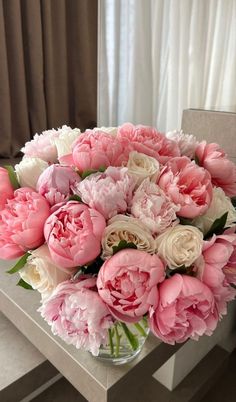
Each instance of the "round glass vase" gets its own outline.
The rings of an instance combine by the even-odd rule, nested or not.
[[[108,331],[108,337],[109,341],[107,345],[101,345],[97,358],[99,359],[115,365],[119,365],[127,363],[131,361],[140,353],[149,333],[149,328],[147,324],[147,320],[144,318],[137,323],[125,323],[117,321],[114,324]]]

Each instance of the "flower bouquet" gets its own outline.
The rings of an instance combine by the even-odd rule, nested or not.
[[[20,276],[18,285],[28,289],[37,289],[41,294],[41,305],[38,311],[51,327],[53,334],[58,335],[67,343],[89,351],[95,356],[122,363],[131,359],[139,352],[150,330],[162,341],[171,344],[212,334],[223,315],[227,313],[227,303],[235,298],[236,270],[236,236],[235,232],[236,214],[233,204],[236,193],[236,168],[217,144],[198,143],[195,137],[179,131],[170,132],[165,135],[150,127],[128,123],[116,128],[96,128],[85,132],[65,126],[57,130],[50,130],[37,135],[22,149],[24,156],[21,162],[14,167],[0,168],[0,256],[4,259],[20,259],[8,273],[18,272]]]

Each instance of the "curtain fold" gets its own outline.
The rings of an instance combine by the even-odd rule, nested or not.
[[[98,95],[98,125],[116,125],[127,121],[153,125],[164,131],[180,127],[183,108],[194,108],[217,109],[236,112],[236,0],[100,0],[99,42]]]
[[[27,141],[36,133],[52,127],[56,128],[64,124],[78,127],[82,129],[96,125],[97,110],[97,1],[75,0],[0,0],[0,140],[0,156],[7,157],[15,156],[23,145]]]

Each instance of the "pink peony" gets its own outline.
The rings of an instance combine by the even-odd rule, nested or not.
[[[36,133],[31,141],[27,142],[26,142],[25,146],[20,150],[28,157],[37,157],[47,162],[53,163],[57,161],[57,149],[54,140],[59,134],[57,130],[53,129],[51,130],[43,131],[41,135]]]
[[[124,168],[108,167],[104,173],[97,173],[91,175],[76,185],[75,192],[82,198],[83,202],[100,212],[106,219],[109,219],[115,215],[126,212],[129,203],[132,197],[132,193],[135,186],[135,180],[128,173],[128,169]]]
[[[168,162],[161,175],[158,181],[158,184],[161,188],[170,198],[175,204],[180,206],[180,210],[177,215],[189,218],[194,218],[203,214],[208,209],[212,199],[212,187],[210,175],[205,169],[196,165],[194,161],[191,162],[189,158],[185,157],[180,157],[178,158],[174,158]]]
[[[87,130],[82,134],[78,138],[73,147],[73,157],[74,165],[82,172],[86,170],[93,169],[97,169],[100,167],[117,166],[121,166],[123,162],[127,162],[128,158],[128,153],[119,141],[113,136],[107,133],[97,130]]]
[[[125,249],[117,253],[105,262],[101,268],[98,275],[97,284],[98,290],[101,297],[109,307],[112,314],[119,320],[127,322],[135,322],[141,319],[143,315],[147,313],[151,307],[156,307],[158,302],[158,295],[157,284],[164,280],[164,265],[157,255],[151,255],[142,251],[131,249]]]
[[[108,330],[111,327],[113,320],[105,304],[99,296],[96,290],[96,278],[85,276],[74,282],[70,281],[63,282],[57,286],[50,298],[45,300],[39,310],[42,316],[51,327],[53,334],[59,336],[68,344],[74,345],[78,348],[83,348],[89,351],[94,355],[98,355],[101,344],[106,344],[108,340],[107,338]]]
[[[45,224],[44,231],[46,241],[48,244],[52,259],[57,265],[66,268],[70,268],[83,265],[95,259],[100,254],[101,248],[101,238],[106,225],[104,217],[98,212],[81,203],[74,201],[69,201],[54,212],[47,220]]]
[[[64,201],[68,199],[68,197],[72,194],[72,190],[76,184],[81,180],[79,175],[70,167],[53,164],[46,169],[40,176],[37,183],[37,191],[45,197],[49,201],[50,205],[53,205]]]
[[[212,179],[212,183],[216,186],[221,187],[228,196],[232,197],[236,195],[236,167],[234,163],[228,159],[225,153],[218,144],[213,143],[207,144],[205,140],[197,146],[196,151],[196,155],[198,159],[200,165],[202,166],[210,172]]]
[[[147,155],[155,158],[161,163],[166,163],[169,159],[173,157],[180,156],[180,152],[177,143],[171,140],[167,139],[164,135],[160,133],[154,128],[147,126],[139,125],[135,126],[130,123],[126,123],[118,128],[117,138],[125,149],[129,149],[129,151],[136,151]]]
[[[229,233],[218,236],[213,236],[211,240],[205,242],[202,255],[203,259],[199,261],[198,272],[198,276],[202,282],[206,284],[211,290],[214,295],[219,314],[220,316],[227,313],[227,302],[235,298],[236,292],[229,284],[227,277],[227,270],[230,265],[230,259],[235,249],[236,243],[236,233]],[[225,276],[224,270],[226,270],[226,274]]]
[[[151,311],[149,315],[149,324],[152,331],[155,335],[165,342],[171,344],[184,342],[189,338],[197,340],[202,334],[211,335],[216,327],[218,321],[218,317],[214,301],[214,297],[211,291],[206,285],[196,278],[184,275],[176,274],[159,285],[159,303],[156,309]]]
[[[7,201],[9,199],[13,198],[14,194],[14,191],[9,178],[8,171],[5,169],[1,167],[0,168],[0,211],[4,208]]]
[[[153,234],[158,234],[162,232],[167,228],[173,225],[173,223],[177,221],[176,213],[180,208],[172,202],[170,200],[160,188],[154,183],[150,182],[150,179],[145,179],[136,191],[130,205],[131,207],[131,214],[136,218],[137,218],[150,229]]]
[[[28,250],[34,249],[44,243],[43,230],[44,224],[50,213],[50,208],[46,199],[42,196],[34,191],[30,188],[22,188],[14,191],[14,198],[7,201],[5,208],[0,213],[0,254],[2,259],[11,259],[16,258],[24,254]]]

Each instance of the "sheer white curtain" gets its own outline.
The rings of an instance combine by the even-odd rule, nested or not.
[[[182,111],[186,108],[194,108],[217,109],[229,111],[236,111],[236,0],[100,0],[99,36],[98,97],[98,121],[100,125],[116,125],[128,121],[153,125],[164,131],[180,127]]]

